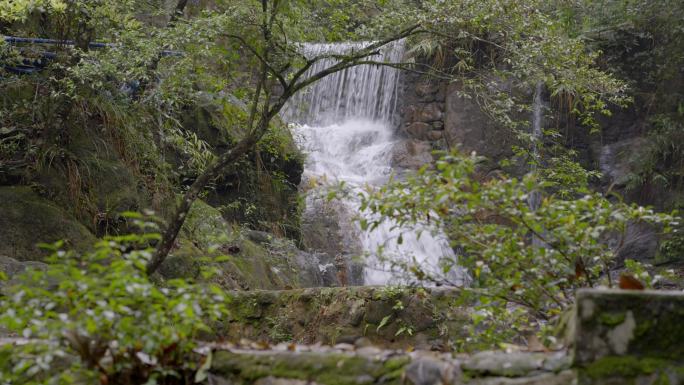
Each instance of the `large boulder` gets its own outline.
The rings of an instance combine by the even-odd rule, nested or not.
[[[225,220],[220,211],[201,200],[197,200],[193,205],[182,228],[175,246],[160,268],[159,273],[163,279],[184,278],[201,279],[202,268],[210,266],[216,268],[217,274],[211,279],[225,289],[280,289],[317,286],[333,283],[325,280],[318,255],[299,250],[291,240],[280,238],[268,233],[244,229]]]
[[[84,251],[90,248],[95,242],[95,236],[63,209],[32,191],[30,187],[20,186],[0,187],[0,242],[0,254],[21,261],[41,261],[47,254],[36,245],[40,243],[50,243],[62,240],[68,248],[78,251]]]

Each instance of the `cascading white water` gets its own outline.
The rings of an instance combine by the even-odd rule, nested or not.
[[[283,112],[283,116],[286,121],[294,123],[296,133],[303,150],[307,155],[304,180],[325,181],[328,185],[344,181],[347,187],[352,190],[351,198],[344,202],[351,211],[363,216],[370,215],[366,213],[358,213],[359,202],[354,197],[363,192],[364,187],[379,185],[386,182],[394,170],[391,166],[391,155],[396,144],[394,134],[397,118],[400,72],[396,69],[385,66],[365,65],[351,68],[327,77],[293,98]],[[444,236],[427,229],[418,237],[419,229],[393,229],[392,223],[385,223],[372,232],[363,232],[356,226],[359,241],[367,257],[364,262],[364,285],[378,285],[408,283],[408,279],[404,272],[395,267],[397,261],[414,261],[424,272],[441,272],[439,265],[442,258],[454,258],[453,252]],[[365,47],[368,43],[342,43],[338,44],[303,44],[303,53],[308,56],[330,53],[342,54]],[[388,46],[372,60],[386,62],[400,62],[404,52],[404,43],[400,41]],[[307,72],[308,76],[334,64],[334,58],[320,61]],[[308,192],[308,200],[321,191],[315,189]],[[403,234],[403,242],[397,242],[399,234]],[[382,248],[382,257],[377,253]]]
[[[283,111],[283,117],[288,122],[321,126],[356,119],[361,119],[389,123],[396,123],[396,111],[398,99],[400,70],[384,66],[362,65],[350,68],[330,75],[294,96]],[[369,43],[365,42],[331,44],[330,43],[302,44],[302,54],[309,57],[332,53],[339,54],[348,54],[366,47]],[[375,61],[390,63],[400,62],[404,53],[404,41],[389,43],[379,54],[369,58]],[[309,76],[329,67],[336,62],[331,58],[317,61],[304,76]]]

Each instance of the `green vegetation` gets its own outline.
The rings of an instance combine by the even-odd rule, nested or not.
[[[145,263],[151,252],[150,242],[159,239],[159,234],[148,232],[140,235],[109,237],[99,242],[92,253],[80,254],[62,251],[61,244],[48,245],[55,253],[47,259],[46,269],[32,269],[17,277],[3,289],[3,296],[0,300],[0,325],[6,330],[31,341],[22,345],[3,345],[0,349],[0,382],[30,384],[85,384],[99,382],[104,384],[151,383],[190,383],[202,365],[202,357],[192,352],[198,345],[198,339],[210,332],[210,323],[226,316],[226,296],[217,286],[206,284],[192,284],[182,279],[168,280],[160,287],[150,280],[145,272]],[[153,223],[144,223],[148,230],[154,229]]]
[[[479,338],[484,345],[512,339],[538,329],[567,310],[574,300],[574,291],[580,287],[615,286],[610,274],[617,264],[616,256],[622,246],[628,224],[634,222],[650,223],[668,231],[674,220],[671,216],[638,206],[612,202],[598,193],[588,193],[567,199],[547,192],[551,185],[532,172],[521,178],[511,177],[483,178],[477,174],[478,159],[474,154],[467,158],[455,153],[441,157],[434,170],[425,166],[414,176],[388,184],[363,196],[362,208],[376,214],[376,220],[362,223],[372,230],[386,219],[397,225],[433,224],[444,230],[459,254],[456,259],[442,259],[442,274],[424,270],[420,265],[411,262],[390,260],[419,279],[444,284],[463,286],[460,282],[451,280],[449,273],[454,269],[462,268],[466,277],[465,292],[477,299],[480,312],[474,313],[473,344]],[[536,194],[542,195],[538,205],[534,208],[529,201]]]
[[[364,328],[364,336],[400,341],[425,332],[448,347],[468,351],[524,341],[540,331],[546,345],[557,345],[555,330],[573,309],[575,289],[617,286],[615,279],[625,272],[649,289],[662,284],[664,273],[645,262],[681,269],[684,240],[676,212],[684,205],[684,2],[673,0],[395,0],[0,0],[0,32],[5,36],[52,39],[60,43],[0,41],[0,256],[29,270],[10,276],[0,287],[0,335],[30,339],[26,345],[0,345],[0,383],[186,384],[204,380],[208,360],[195,352],[201,338],[212,339],[217,321],[253,322],[273,341],[295,340],[295,329],[336,342]],[[299,191],[305,160],[280,113],[294,95],[326,77],[359,65],[391,66],[420,77],[475,103],[500,133],[516,139],[503,158],[487,160],[461,150],[446,137],[448,116],[428,129],[442,139],[422,143],[437,150],[434,162],[360,195],[362,209],[374,215],[360,221],[363,231],[372,231],[384,223],[442,231],[458,257],[444,260],[437,273],[402,259],[388,261],[420,281],[463,288],[456,303],[428,304],[423,289],[386,288],[373,292],[375,302],[352,294],[335,304],[332,292],[319,301],[261,314],[248,303],[236,303],[232,312],[224,288],[295,288],[314,281],[293,266],[314,254],[300,254],[304,200]],[[359,362],[339,356],[321,364],[305,360],[292,369],[289,362],[240,361],[226,353],[217,367],[228,372],[239,367],[251,381],[281,372],[303,380],[348,383]],[[655,374],[659,363],[609,357],[586,369],[589,376]],[[337,61],[326,68],[316,69],[332,55],[304,56],[301,42],[367,41],[366,47],[331,57]],[[292,326],[289,316],[298,310],[314,313],[322,308],[342,310],[353,328],[345,329],[318,313],[308,316],[309,324]],[[633,261],[630,248],[640,254],[641,239],[632,234],[639,225],[653,232],[654,261]],[[399,40],[406,40],[407,54],[399,63],[376,62],[378,51]],[[397,383],[404,361],[368,368],[374,377]],[[335,254],[327,264],[308,261],[319,278],[328,265],[348,282]],[[456,328],[458,305],[473,308],[465,330]],[[612,327],[625,321],[622,313],[602,314],[601,322]],[[53,241],[48,258],[35,245]],[[444,99],[436,115],[450,115]],[[153,224],[146,221],[151,211],[158,215]],[[284,298],[285,306],[301,299]]]

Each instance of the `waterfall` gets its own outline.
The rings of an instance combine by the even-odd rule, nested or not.
[[[288,122],[321,126],[354,119],[363,119],[388,123],[396,123],[400,71],[386,66],[362,65],[335,73],[312,85],[307,89],[295,95],[284,109],[283,117]],[[307,58],[329,53],[345,54],[357,51],[367,46],[369,42],[356,42],[354,43],[327,43],[303,44],[302,52]],[[387,45],[380,54],[369,58],[374,61],[390,63],[400,62],[404,53],[404,41],[397,41]],[[336,63],[335,59],[330,58],[316,62],[304,76],[316,73]]]
[[[361,65],[328,76],[293,97],[282,113],[284,120],[292,123],[301,148],[307,155],[304,173],[303,184],[320,186],[307,191],[307,210],[303,215],[330,215],[330,213],[310,212],[314,199],[319,199],[325,186],[343,182],[351,192],[350,197],[340,203],[346,206],[342,212],[350,212],[367,218],[371,214],[359,212],[358,194],[363,194],[364,188],[385,184],[394,170],[391,164],[392,153],[397,141],[394,134],[398,120],[397,108],[400,86],[400,70],[386,66]],[[341,227],[355,234],[345,234],[343,238],[355,237],[360,246],[360,253],[365,254],[363,284],[369,285],[402,284],[415,282],[392,262],[410,261],[420,266],[423,271],[436,274],[441,273],[440,263],[446,258],[453,260],[455,256],[445,236],[434,229],[425,228],[411,229],[397,229],[390,223],[385,223],[373,232],[363,232],[356,222]],[[302,44],[302,53],[308,57],[327,53],[342,54],[365,47],[368,43],[341,43],[337,44]],[[400,62],[404,54],[404,41],[399,41],[388,45],[372,60],[384,62]],[[309,76],[334,64],[336,59],[328,58],[316,63],[304,76]],[[350,221],[339,214],[338,221]],[[401,233],[403,242],[397,242]]]

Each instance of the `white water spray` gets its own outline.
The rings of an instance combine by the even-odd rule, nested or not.
[[[386,183],[392,173],[391,158],[396,142],[394,135],[397,118],[400,72],[396,69],[385,66],[364,65],[351,68],[322,79],[303,92],[295,95],[283,112],[284,119],[295,124],[295,130],[303,150],[307,155],[304,176],[304,180],[336,184],[343,181],[352,192],[351,197],[343,203],[349,210],[367,218],[369,214],[358,212],[359,203],[355,196],[369,186],[376,186]],[[453,260],[455,256],[444,236],[430,229],[397,229],[390,223],[384,223],[372,232],[361,231],[355,223],[358,239],[367,257],[364,261],[364,285],[406,284],[412,281],[401,268],[394,267],[403,262],[418,265],[424,272],[437,274],[440,270],[440,262],[445,258]],[[342,54],[365,47],[369,43],[342,43],[338,44],[308,44],[303,46],[303,53],[308,56],[330,53]],[[400,41],[388,45],[372,60],[386,62],[400,62],[404,53],[404,43]],[[334,58],[320,61],[307,72],[308,76],[334,64]],[[308,192],[310,198],[321,191],[315,189]],[[396,242],[402,233],[402,243]]]

